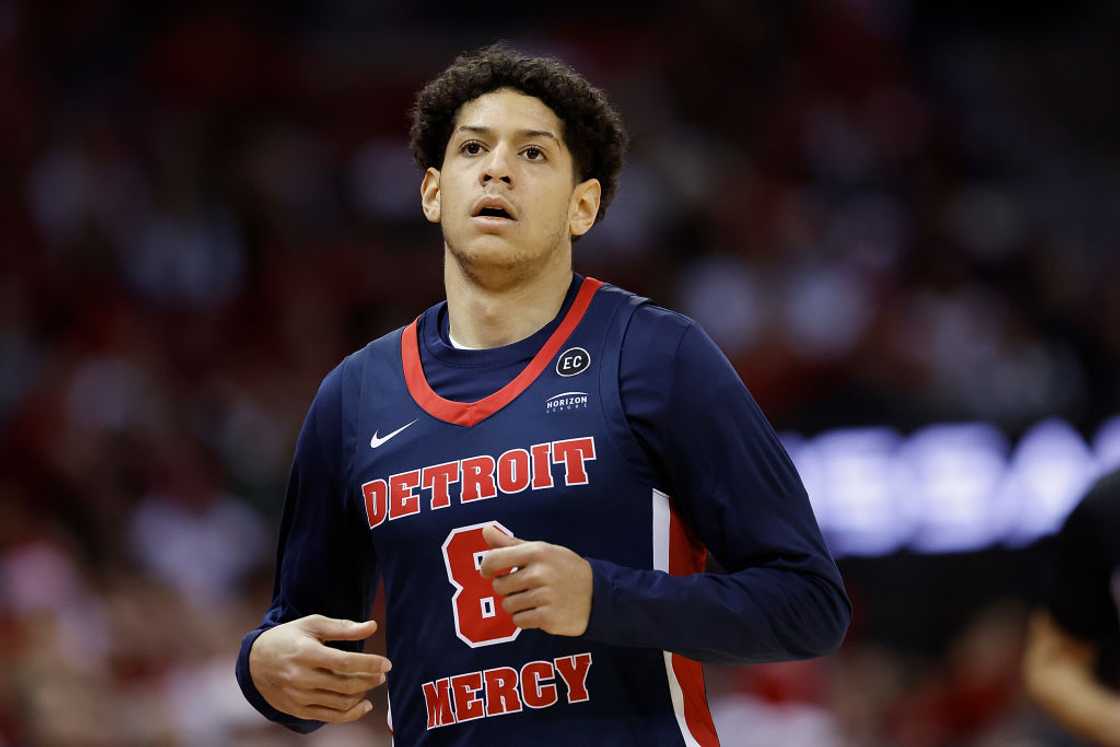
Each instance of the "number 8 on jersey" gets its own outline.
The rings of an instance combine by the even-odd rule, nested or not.
[[[480,570],[482,559],[489,548],[483,537],[482,528],[491,525],[513,537],[512,532],[496,521],[453,529],[441,546],[449,580],[456,591],[451,598],[457,637],[473,648],[513,641],[520,632],[509,613],[502,608],[489,580],[481,575]]]

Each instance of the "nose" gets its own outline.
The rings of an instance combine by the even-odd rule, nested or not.
[[[512,186],[511,172],[507,149],[503,143],[493,149],[486,160],[480,175],[480,183],[485,186],[492,181],[499,180]]]

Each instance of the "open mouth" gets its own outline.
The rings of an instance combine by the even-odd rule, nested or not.
[[[512,216],[505,210],[499,207],[486,207],[481,209],[475,217],[486,217],[501,218],[509,220],[513,220]]]
[[[476,201],[472,209],[471,216],[477,225],[496,228],[509,225],[517,221],[516,211],[511,203],[502,196],[494,195],[488,195],[480,198]]]

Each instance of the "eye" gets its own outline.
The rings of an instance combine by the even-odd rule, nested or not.
[[[543,160],[544,158],[544,151],[540,148],[536,146],[530,146],[524,150],[524,154],[530,161]]]
[[[482,146],[478,141],[469,141],[460,146],[460,152],[465,153],[468,155],[477,155],[481,152]]]

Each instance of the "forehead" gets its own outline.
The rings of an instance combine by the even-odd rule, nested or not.
[[[474,126],[491,128],[497,131],[514,131],[527,129],[553,131],[558,137],[562,137],[563,124],[557,115],[543,102],[539,99],[509,88],[503,88],[485,94],[464,104],[456,117],[455,126]]]

